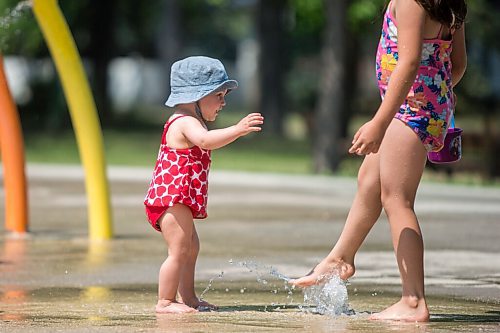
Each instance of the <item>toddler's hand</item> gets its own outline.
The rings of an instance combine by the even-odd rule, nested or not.
[[[243,136],[249,134],[250,132],[254,132],[261,131],[261,129],[260,125],[262,125],[264,120],[263,116],[259,113],[251,113],[239,121],[237,125],[236,126],[242,137]]]
[[[377,153],[385,133],[385,130],[379,125],[372,120],[364,124],[356,133],[353,139],[351,148],[349,149],[349,153],[354,153],[358,155],[367,155],[371,153]]]

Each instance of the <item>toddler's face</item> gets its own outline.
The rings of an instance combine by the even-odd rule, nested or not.
[[[225,101],[225,96],[229,90],[226,89],[209,95],[205,97],[200,100],[200,106],[202,114],[206,121],[214,121],[217,117],[218,114],[226,104]]]

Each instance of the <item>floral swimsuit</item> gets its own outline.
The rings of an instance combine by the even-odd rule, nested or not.
[[[406,99],[395,116],[415,131],[427,151],[438,151],[443,147],[444,141],[454,108],[454,101],[451,77],[451,62],[452,40],[434,39],[424,39],[420,66],[415,80]],[[391,75],[396,66],[398,59],[398,42],[396,22],[391,13],[391,2],[385,14],[380,41],[378,46],[376,60],[376,69],[378,84],[382,98],[384,98]]]
[[[144,201],[147,216],[150,223],[156,230],[161,231],[158,224],[158,220],[168,208],[177,203],[184,204],[190,208],[195,219],[202,219],[207,217],[206,208],[207,204],[208,176],[211,159],[209,150],[202,149],[197,146],[185,149],[175,149],[168,147],[166,140],[166,134],[171,124],[178,119],[185,116],[179,116],[169,121],[165,126],[156,164],[150,185]]]

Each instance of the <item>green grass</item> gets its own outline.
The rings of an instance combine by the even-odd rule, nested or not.
[[[217,169],[228,169],[246,171],[296,173],[311,173],[311,159],[308,142],[273,138],[256,134],[252,134],[222,148],[212,152],[212,168]],[[110,165],[151,166],[155,163],[161,136],[161,126],[156,130],[133,130],[129,129],[119,130],[103,130],[106,161]],[[48,163],[79,164],[80,160],[75,137],[73,133],[68,131],[57,135],[50,135],[45,133],[25,135],[25,150],[27,162]]]
[[[310,173],[312,170],[312,162],[310,148],[310,144],[305,141],[272,138],[256,134],[252,134],[247,137],[241,138],[233,144],[213,152],[213,160],[212,164],[215,169],[228,169],[263,172],[302,173]]]
[[[264,133],[255,133],[239,139],[226,147],[213,151],[212,169],[219,170],[234,170],[239,171],[312,174],[312,154],[310,141],[295,135],[290,136],[298,139],[288,139],[273,137]],[[139,123],[112,129],[105,129],[103,133],[104,139],[106,162],[110,165],[119,165],[153,167],[156,158],[161,136],[162,125],[143,124]],[[79,154],[74,133],[70,130],[58,134],[40,133],[25,133],[26,162],[73,164],[80,164]],[[453,166],[453,176],[449,177],[443,167],[436,171],[428,169],[424,172],[423,181],[428,182],[439,182],[477,185],[500,186],[500,179],[488,180],[482,171],[472,171],[467,165],[481,165],[481,155],[476,152],[468,151],[461,162]],[[355,177],[362,161],[361,157],[351,156],[342,160],[337,175]],[[225,119],[215,126],[222,127],[238,122],[241,115],[227,112]],[[295,119],[291,122],[296,122],[300,120]]]

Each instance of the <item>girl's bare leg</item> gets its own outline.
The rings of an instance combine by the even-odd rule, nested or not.
[[[329,254],[310,272],[306,276],[290,281],[290,283],[297,286],[304,287],[320,283],[333,274],[338,274],[341,278],[345,280],[352,276],[355,272],[354,259],[355,255],[369,232],[379,217],[382,209],[379,171],[379,154],[371,154],[366,156],[360,168],[358,175],[358,189],[349,213],[343,230],[336,244]]]
[[[195,226],[193,226],[193,232],[190,252],[181,275],[179,286],[179,294],[180,296],[179,301],[191,307],[196,309],[201,308],[212,310],[216,310],[217,306],[209,303],[203,300],[200,300],[196,295],[194,283],[196,263],[200,248],[200,244],[198,235]]]
[[[181,277],[181,274],[185,266],[186,259],[190,257],[190,250],[192,241],[194,225],[191,210],[186,206],[181,204],[177,204],[167,210],[160,220],[161,231],[168,247],[168,256],[160,268],[159,277],[159,290],[158,301],[156,308],[156,313],[180,313],[195,312],[195,309],[176,300],[176,296]]]
[[[388,129],[380,149],[380,162],[382,193],[382,202],[390,223],[393,245],[397,260],[402,283],[402,296],[400,301],[381,312],[371,316],[372,319],[410,321],[429,321],[429,313],[425,299],[424,290],[423,241],[418,221],[414,211],[414,203],[417,189],[424,169],[426,158],[426,152],[419,138],[402,122],[394,119]]]

